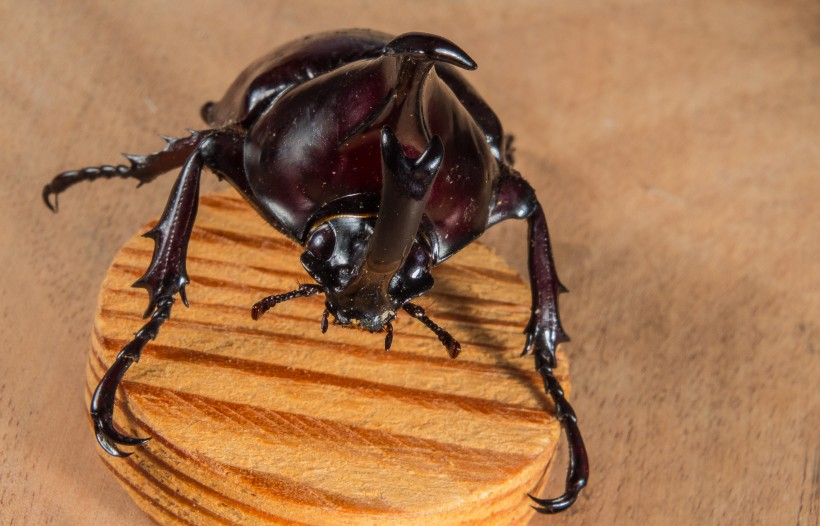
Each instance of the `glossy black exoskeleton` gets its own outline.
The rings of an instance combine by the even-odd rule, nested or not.
[[[149,270],[134,284],[149,291],[148,321],[119,354],[93,394],[91,413],[100,445],[111,455],[126,456],[117,445],[138,446],[148,439],[125,436],[113,426],[114,395],[124,374],[168,317],[177,292],[187,307],[185,253],[197,210],[200,174],[204,165],[231,184],[275,228],[306,248],[300,261],[317,284],[306,284],[291,292],[265,298],[251,308],[255,319],[279,302],[322,293],[327,300],[321,328],[326,332],[329,315],[339,325],[354,325],[373,332],[385,331],[385,349],[390,347],[393,336],[391,321],[402,308],[434,331],[453,358],[460,352],[460,344],[411,301],[433,286],[431,270],[480,236],[489,227],[508,218],[529,220],[529,263],[532,303],[523,354],[531,353],[568,438],[570,459],[564,495],[550,500],[533,498],[540,512],[553,513],[570,507],[589,477],[587,456],[574,413],[554,375],[556,346],[567,339],[558,315],[558,294],[564,290],[556,275],[544,213],[530,185],[514,170],[510,142],[495,114],[457,70],[477,68],[471,57],[451,42],[429,34],[410,33],[395,37],[368,30],[349,30],[310,36],[279,48],[246,67],[219,102],[205,104],[201,114],[211,128],[180,138],[167,138],[165,150],[145,156],[127,156],[130,165],[92,167],[58,174],[42,191],[46,205],[56,211],[58,193],[81,181],[117,177],[137,179],[141,185],[172,169],[183,167],[157,226],[145,235],[156,241]]]

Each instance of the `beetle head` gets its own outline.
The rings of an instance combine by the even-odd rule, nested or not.
[[[429,247],[421,240],[414,242],[402,266],[391,274],[375,271],[365,263],[369,243],[373,236],[375,217],[338,216],[325,221],[313,229],[306,244],[306,250],[301,257],[302,264],[309,274],[324,289],[327,308],[338,324],[345,326],[358,326],[372,332],[379,332],[395,317],[395,313],[408,301],[427,292],[434,285],[430,270],[432,259]]]

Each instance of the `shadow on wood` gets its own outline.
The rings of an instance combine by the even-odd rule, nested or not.
[[[127,459],[115,459],[100,451],[104,462],[138,504],[156,521],[165,524],[520,524],[533,514],[526,492],[537,490],[556,448],[560,428],[529,357],[519,358],[530,299],[529,287],[488,248],[475,243],[435,270],[436,286],[421,302],[430,316],[462,342],[462,356],[452,361],[433,333],[404,312],[395,321],[392,351],[383,351],[384,336],[331,325],[327,334],[321,334],[322,297],[303,298],[279,305],[258,321],[251,320],[250,305],[269,294],[283,292],[310,280],[299,264],[300,248],[271,229],[237,195],[222,193],[203,197],[188,256],[190,309],[178,304],[170,319],[123,381],[115,421],[137,436],[154,437]],[[144,291],[129,288],[151,259],[152,242],[137,235],[118,252],[102,286],[88,367],[88,396],[116,354],[139,326],[146,299]],[[556,376],[568,390],[566,357],[562,351]]]

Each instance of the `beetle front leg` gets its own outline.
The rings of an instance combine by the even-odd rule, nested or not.
[[[155,339],[161,325],[169,318],[173,299],[168,299],[160,301],[150,320],[136,334],[133,340],[123,348],[117,356],[115,362],[106,372],[94,392],[90,408],[91,417],[95,427],[95,432],[98,442],[105,451],[113,456],[122,457],[129,456],[133,453],[121,451],[116,445],[138,446],[151,438],[138,438],[125,435],[115,429],[113,425],[113,413],[117,388],[126,372],[132,364],[139,361],[144,346],[151,340]]]
[[[151,318],[135,335],[134,339],[121,350],[112,366],[106,372],[95,390],[92,400],[90,410],[98,442],[105,451],[114,456],[126,456],[130,454],[120,450],[116,444],[132,446],[141,444],[149,439],[128,436],[116,430],[113,424],[113,415],[116,391],[124,375],[131,365],[139,360],[142,351],[146,344],[157,337],[160,327],[170,316],[174,296],[178,293],[187,307],[184,286],[189,283],[185,263],[188,243],[197,211],[200,179],[203,163],[202,154],[196,149],[189,157],[176,182],[165,209],[157,225],[144,235],[155,241],[152,261],[147,271],[133,286],[147,288],[149,296],[149,304],[145,316]]]
[[[567,289],[559,282],[555,269],[546,218],[531,186],[514,170],[503,163],[501,169],[504,174],[500,181],[495,205],[490,213],[489,226],[507,219],[528,219],[529,271],[532,297],[531,316],[525,331],[526,339],[522,356],[532,352],[535,358],[536,369],[542,378],[546,393],[550,395],[555,405],[557,417],[567,437],[570,458],[564,494],[554,499],[539,499],[529,495],[538,505],[535,509],[542,513],[554,513],[562,511],[572,505],[581,490],[587,483],[589,468],[586,450],[577,422],[576,416],[553,372],[556,365],[556,349],[558,344],[570,340],[561,325],[558,309],[558,296]]]
[[[564,395],[563,389],[552,373],[557,364],[556,349],[558,344],[569,340],[561,325],[558,310],[558,294],[567,291],[558,280],[553,259],[546,219],[538,201],[529,218],[529,267],[532,297],[531,317],[525,331],[527,336],[523,354],[534,353],[536,369],[542,377],[545,389],[555,404],[556,416],[565,431],[569,448],[569,463],[564,494],[554,499],[539,499],[529,495],[537,504],[536,511],[543,513],[554,513],[562,511],[571,506],[588,480],[589,470],[587,454],[574,411]]]
[[[561,324],[558,309],[558,294],[568,291],[557,278],[545,215],[538,201],[528,220],[529,270],[532,297],[531,316],[525,331],[527,338],[522,353],[522,357],[532,351],[542,351],[554,366],[557,344],[570,341]]]
[[[563,511],[572,505],[580,492],[587,483],[589,474],[588,460],[584,442],[578,426],[576,414],[564,395],[563,389],[553,374],[553,367],[543,353],[535,352],[536,369],[542,378],[546,392],[549,393],[555,404],[557,418],[561,423],[567,438],[569,450],[569,463],[564,494],[554,499],[543,499],[537,498],[530,494],[529,497],[539,505],[533,507],[540,513],[550,514]]]

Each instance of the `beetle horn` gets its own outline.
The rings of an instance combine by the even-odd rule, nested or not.
[[[417,32],[401,34],[386,44],[383,49],[383,55],[413,55],[425,60],[448,63],[469,70],[474,70],[478,67],[475,62],[467,53],[454,43],[444,38],[432,34]]]
[[[343,295],[349,297],[370,297],[372,301],[380,303],[386,300],[387,294],[386,288],[391,278],[402,266],[417,236],[418,230],[430,191],[443,159],[444,151],[443,143],[438,136],[434,136],[423,153],[415,158],[408,157],[391,128],[385,125],[381,131],[382,172],[383,176],[381,198],[378,217],[367,247],[363,265],[359,273],[345,289]]]
[[[384,126],[381,132],[382,170],[383,174],[382,193],[377,221],[369,243],[365,259],[365,267],[371,271],[392,274],[399,270],[416,238],[430,190],[443,160],[444,148],[441,140],[438,136],[434,136],[423,153],[418,158],[409,158],[390,127]]]
[[[396,119],[392,123],[396,132],[404,137],[406,141],[420,149],[427,144],[431,135],[427,126],[425,102],[425,85],[430,77],[435,76],[434,66],[437,62],[441,62],[454,65],[464,69],[473,70],[477,67],[476,63],[460,48],[453,43],[441,37],[425,33],[407,33],[397,37],[385,45],[382,51],[383,55],[395,57],[398,65],[395,89],[394,114]],[[382,145],[384,153],[384,140]]]

